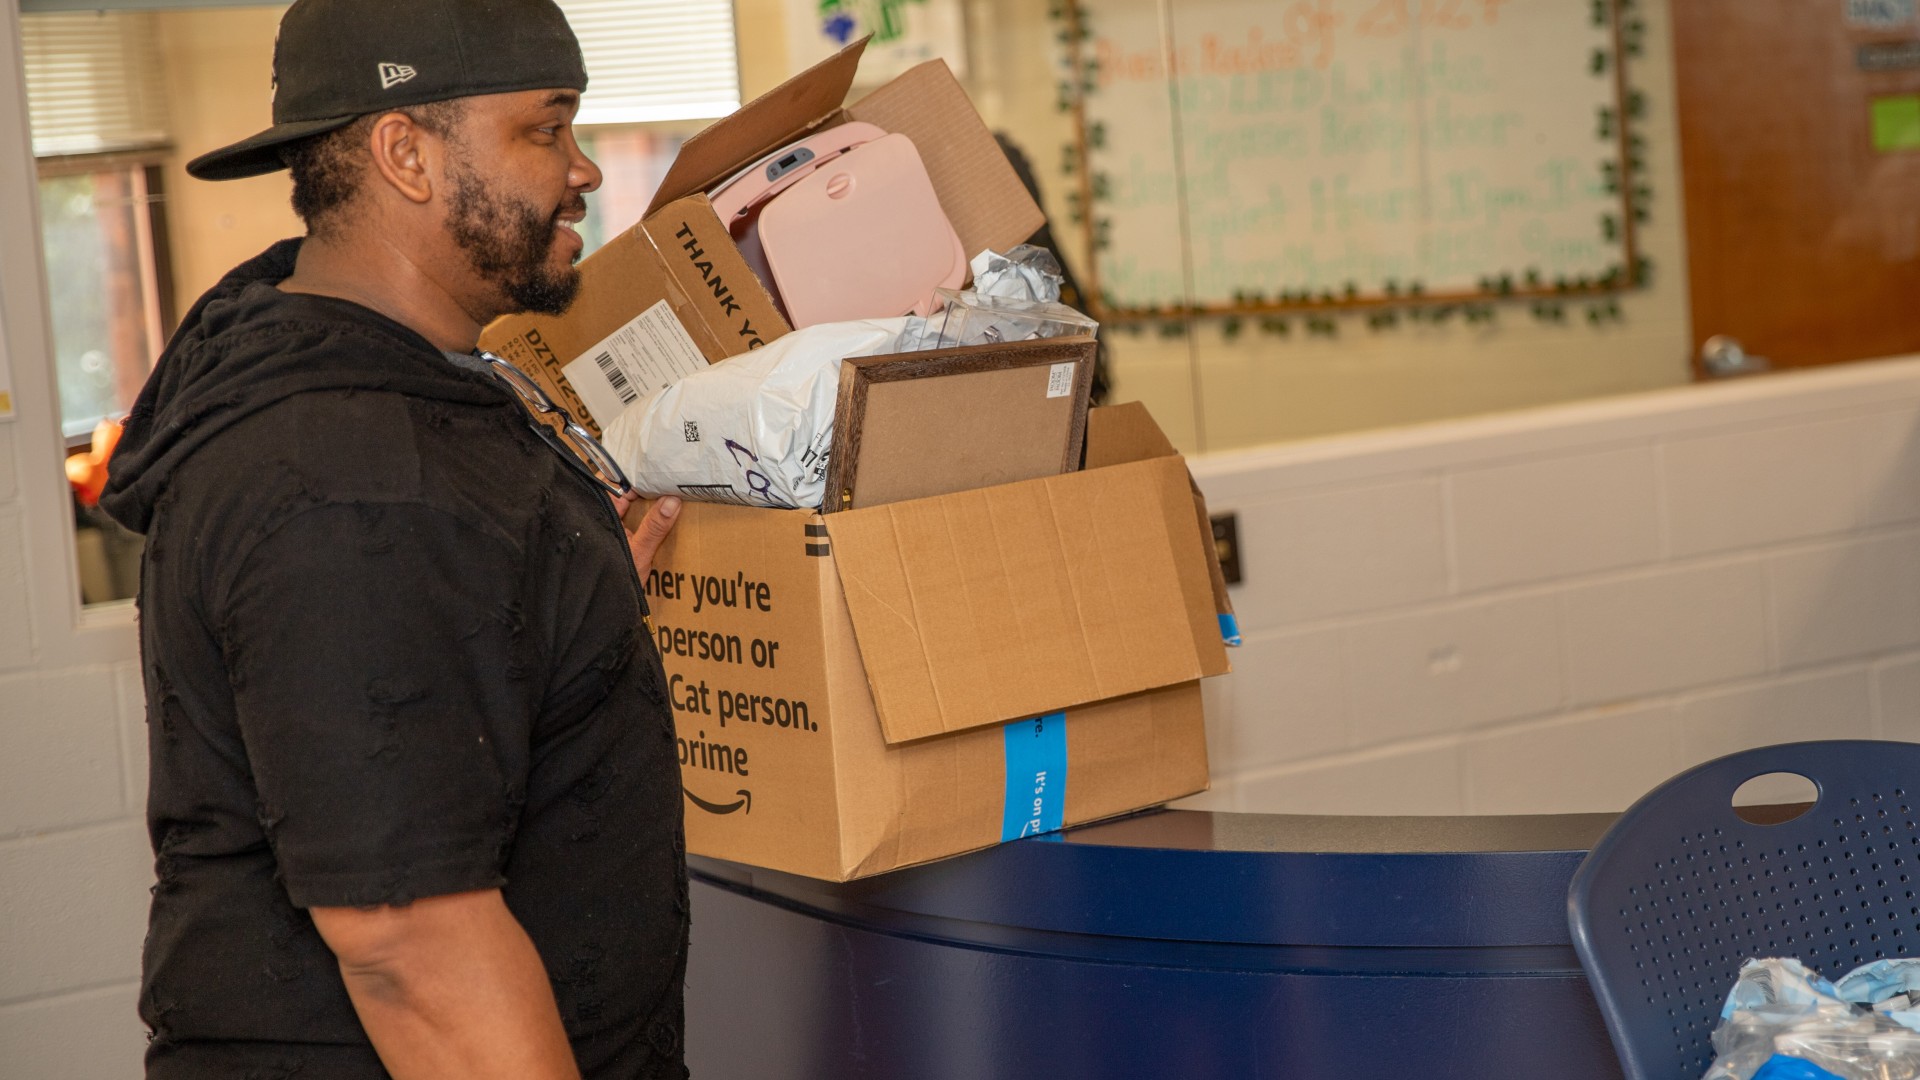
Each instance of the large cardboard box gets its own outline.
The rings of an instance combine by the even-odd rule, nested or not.
[[[847,880],[1145,807],[1205,789],[1208,780],[1198,678],[1227,671],[1211,569],[1185,466],[1137,406],[1093,411],[1087,437],[1102,466],[1060,476],[834,514],[689,503],[646,580],[653,634],[667,670],[683,768],[689,851],[825,879]]]
[[[969,255],[1019,245],[1045,222],[1042,214],[944,61],[921,64],[843,109],[865,42],[860,42],[784,83],[685,142],[642,220],[582,261],[582,289],[566,316],[518,315],[496,320],[483,334],[480,345],[519,365],[592,430],[635,396],[627,374],[649,354],[696,352],[710,363],[773,341],[791,329],[738,252],[704,192],[760,157],[817,129],[858,119],[907,136],[916,144],[940,202]]]
[[[1137,404],[1089,413],[1084,471],[829,515],[689,502],[647,579],[651,632],[668,674],[686,797],[689,851],[830,880],[849,880],[1155,804],[1205,789],[1208,774],[1198,679],[1228,671],[1221,629],[1231,617],[1200,504],[1182,460]],[[842,110],[860,53],[857,45],[769,93],[687,142],[644,220],[584,262],[581,294],[565,317],[514,316],[489,326],[481,344],[521,364],[588,425],[622,403],[601,362],[622,350],[691,352],[712,363],[772,340],[788,330],[701,192],[759,156],[821,126],[859,118],[914,138],[943,206],[969,252],[1014,246],[1036,230],[1043,218],[944,64],[924,64]]]

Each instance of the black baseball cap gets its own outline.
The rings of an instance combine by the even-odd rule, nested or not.
[[[296,0],[281,19],[273,57],[273,126],[247,139],[197,157],[186,166],[191,176],[208,180],[239,179],[282,169],[280,150],[285,144],[342,127],[370,113],[463,97],[540,89],[586,89],[587,77],[579,43],[554,0]]]

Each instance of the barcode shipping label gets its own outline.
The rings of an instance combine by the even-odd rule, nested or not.
[[[1064,362],[1051,365],[1048,378],[1047,397],[1050,399],[1069,395],[1073,388],[1076,364],[1072,362]]]
[[[629,405],[707,366],[703,355],[664,299],[653,305],[564,367],[563,373],[595,420],[604,428]]]

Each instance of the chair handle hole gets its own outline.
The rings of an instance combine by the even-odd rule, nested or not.
[[[1811,810],[1819,795],[1817,783],[1802,774],[1781,771],[1763,774],[1750,778],[1736,789],[1732,797],[1732,805],[1735,813],[1741,820],[1753,825],[1778,825],[1797,819]]]

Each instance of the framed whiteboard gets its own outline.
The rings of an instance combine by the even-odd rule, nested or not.
[[[1075,139],[1066,163],[1078,190],[1072,199],[1087,236],[1088,291],[1102,317],[1275,312],[1607,293],[1637,285],[1633,110],[1623,73],[1621,13],[1615,0],[1212,0],[1203,6],[1147,0],[1060,0],[1065,71],[1061,105],[1073,110]]]

